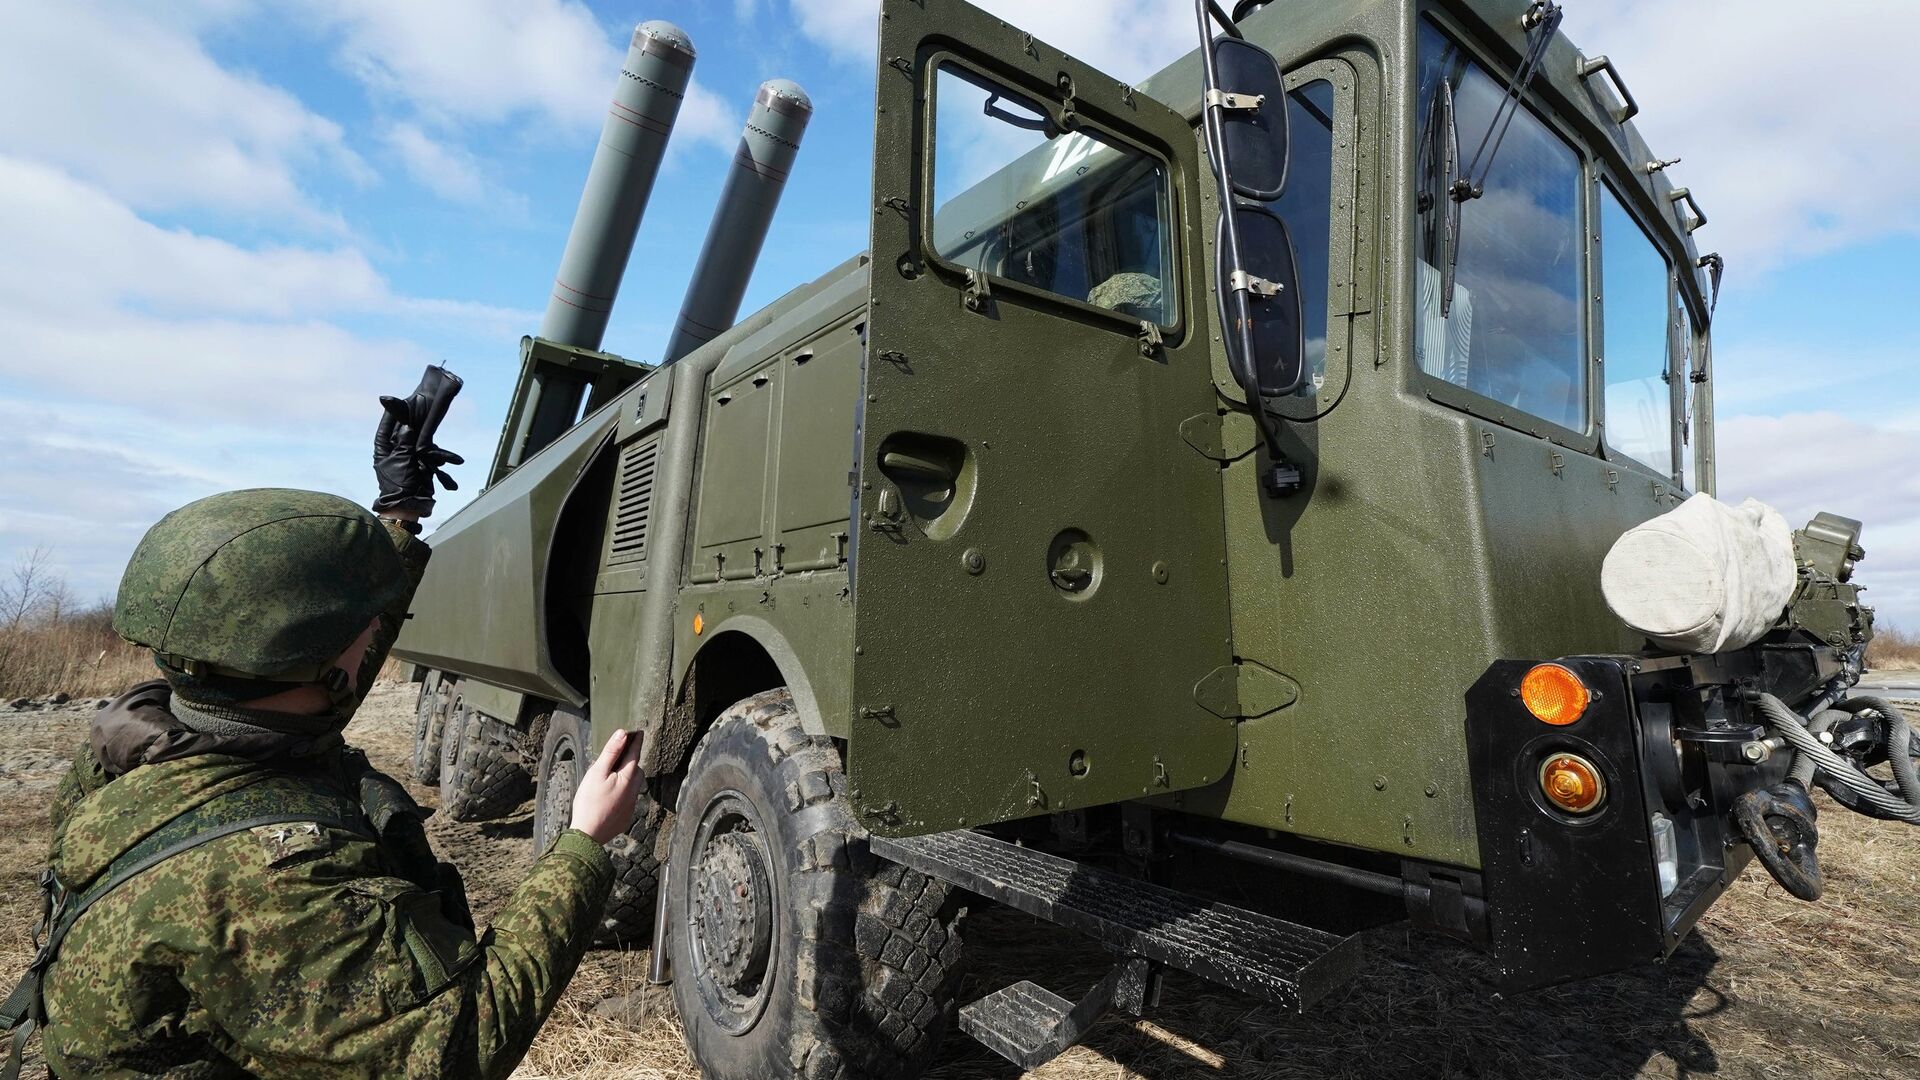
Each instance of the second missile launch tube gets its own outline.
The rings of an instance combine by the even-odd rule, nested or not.
[[[796,83],[775,78],[760,86],[662,362],[672,363],[729,328],[735,319],[812,111],[810,99]]]
[[[541,337],[564,344],[599,350],[608,320],[662,156],[690,80],[696,52],[686,34],[671,23],[650,20],[637,26],[604,125],[539,332]]]

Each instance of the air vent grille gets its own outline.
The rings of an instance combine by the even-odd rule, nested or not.
[[[645,559],[657,465],[659,439],[628,446],[621,454],[615,515],[608,564],[618,566],[640,562]]]

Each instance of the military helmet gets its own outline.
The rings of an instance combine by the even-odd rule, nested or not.
[[[295,682],[317,681],[377,614],[406,594],[410,581],[392,540],[371,512],[335,495],[289,489],[252,489],[223,493],[192,502],[165,516],[146,533],[130,559],[116,599],[113,627],[126,640],[153,650],[164,669],[189,675]]]

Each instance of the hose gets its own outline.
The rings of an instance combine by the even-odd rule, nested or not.
[[[1798,751],[1794,771],[1797,776],[1805,759],[1810,759],[1826,784],[1838,784],[1857,796],[1874,816],[1920,824],[1920,781],[1909,755],[1891,753],[1889,758],[1905,758],[1903,769],[1896,765],[1898,781],[1903,799],[1828,746],[1803,718],[1772,694],[1760,693],[1753,698],[1775,731]],[[1911,749],[1911,728],[1901,711],[1876,698],[1857,698],[1841,703],[1842,711],[1850,713],[1869,708],[1880,713],[1887,728],[1888,745]],[[1858,701],[1856,708],[1844,707]],[[1908,780],[1916,781],[1911,789]]]
[[[1920,806],[1920,772],[1913,759],[1913,733],[1911,725],[1903,710],[1884,698],[1868,695],[1859,695],[1836,704],[1836,709],[1853,715],[1869,709],[1879,713],[1885,725],[1885,742],[1889,762],[1899,790],[1909,804]],[[1903,752],[1895,752],[1896,747]]]

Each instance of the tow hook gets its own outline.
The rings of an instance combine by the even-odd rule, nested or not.
[[[1801,900],[1814,901],[1821,896],[1823,885],[1816,849],[1818,840],[1816,823],[1817,811],[1805,787],[1792,779],[1767,788],[1748,791],[1734,802],[1732,819],[1767,870],[1784,889]]]

